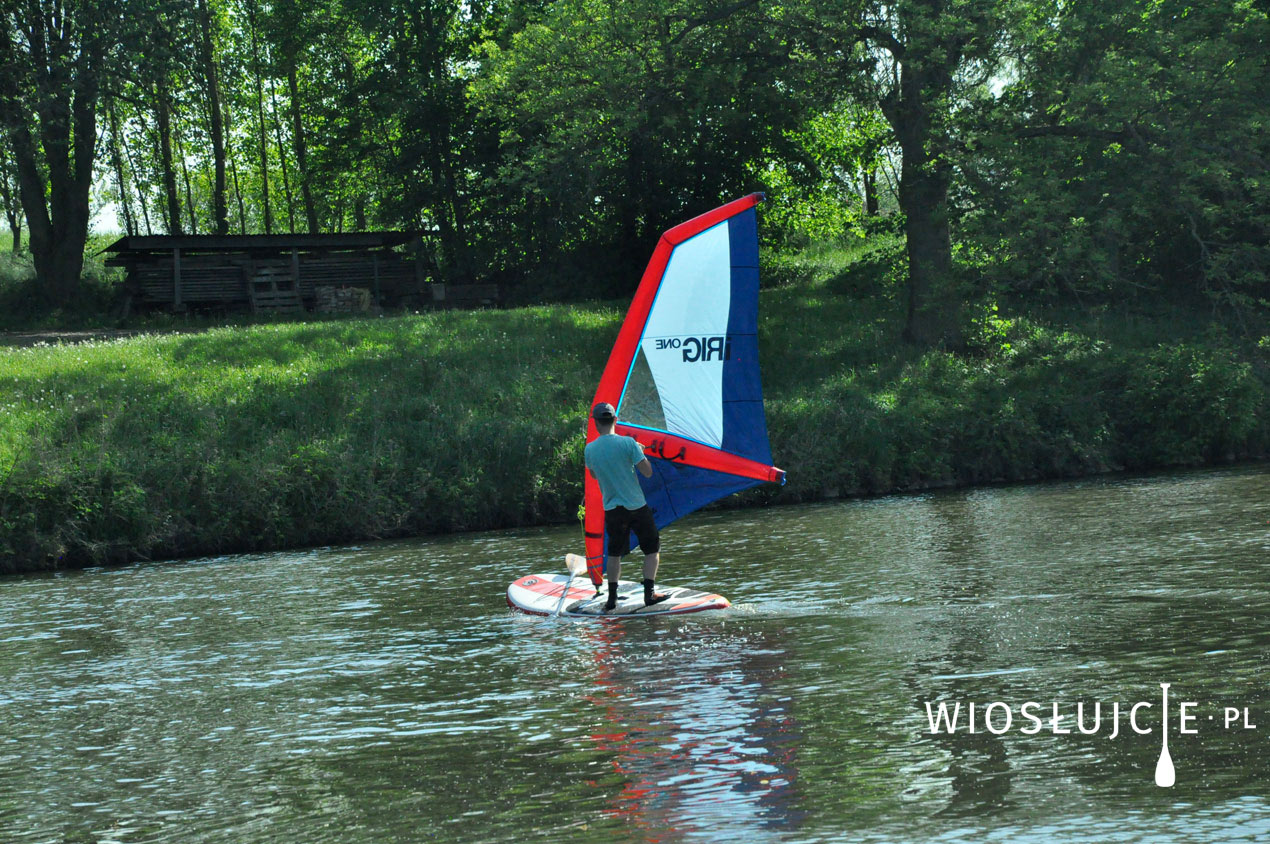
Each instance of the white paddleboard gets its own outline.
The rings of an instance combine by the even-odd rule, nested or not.
[[[623,580],[619,582],[618,601],[615,609],[607,612],[603,609],[607,599],[607,584],[601,587],[599,595],[586,576],[570,578],[567,574],[533,574],[519,578],[507,588],[507,604],[514,609],[537,615],[555,615],[558,609],[561,616],[622,618],[689,613],[730,607],[730,601],[723,596],[687,588],[658,585],[657,591],[669,596],[667,600],[651,606],[644,605],[642,583]],[[569,591],[565,596],[566,583]]]

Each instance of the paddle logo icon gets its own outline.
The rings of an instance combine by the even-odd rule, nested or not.
[[[1162,695],[1162,746],[1161,753],[1158,759],[1155,771],[1155,784],[1160,787],[1169,788],[1175,784],[1176,776],[1174,765],[1168,749],[1168,690],[1171,684],[1167,683],[1161,683]]]

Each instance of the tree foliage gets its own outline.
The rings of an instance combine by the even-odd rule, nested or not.
[[[767,24],[756,3],[701,3],[690,0],[564,0],[551,5],[502,44],[488,44],[476,89],[484,118],[500,128],[497,168],[489,174],[504,227],[523,233],[527,254],[507,254],[503,261],[550,262],[565,255],[581,266],[620,268],[620,275],[593,288],[602,294],[630,288],[635,278],[628,268],[640,264],[659,232],[679,220],[755,188],[761,161],[789,156],[809,98],[797,80],[798,67],[790,40]]]
[[[1265,177],[1270,161],[1270,140],[1266,128],[1270,67],[1265,60],[1270,24],[1254,2],[1185,3],[1168,0],[1146,4],[1126,0],[1094,9],[1078,4],[1055,4],[1040,18],[1016,67],[1014,80],[975,116],[978,145],[965,160],[966,239],[991,259],[996,278],[1012,290],[1101,297],[1133,292],[1210,293],[1229,304],[1246,305],[1267,299],[1266,274],[1270,264],[1270,188]]]
[[[48,300],[73,296],[93,199],[108,200],[127,233],[309,231],[407,228],[425,234],[430,277],[442,281],[498,280],[515,300],[624,294],[632,288],[657,234],[669,225],[743,192],[768,191],[764,231],[777,244],[864,235],[885,215],[906,233],[908,338],[923,346],[960,344],[970,301],[995,295],[1109,297],[1138,292],[1208,295],[1236,310],[1266,307],[1268,251],[1266,11],[1256,0],[1113,0],[1095,7],[1048,0],[489,0],[128,0],[0,0],[0,183],[11,229],[24,229]]]

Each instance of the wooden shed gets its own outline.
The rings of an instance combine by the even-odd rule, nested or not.
[[[393,305],[415,299],[430,301],[434,298],[423,262],[419,260],[418,236],[398,231],[339,234],[217,235],[134,236],[121,238],[104,250],[113,254],[105,263],[127,268],[126,284],[134,308],[172,310],[249,308],[255,312],[281,312],[335,308],[341,303]]]

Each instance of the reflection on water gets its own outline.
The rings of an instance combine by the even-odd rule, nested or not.
[[[0,842],[368,842],[425,840],[502,841],[531,835],[583,841],[1106,841],[1257,839],[1270,834],[1263,733],[1270,728],[1266,655],[1270,640],[1269,472],[1256,468],[1132,480],[1106,480],[700,515],[665,532],[664,581],[715,589],[735,601],[729,612],[609,623],[534,618],[506,610],[503,589],[519,573],[555,569],[577,530],[544,529],[0,580]],[[1151,782],[1160,747],[1159,709],[1144,710],[1155,733],[1110,733],[930,732],[926,703],[987,702],[1060,704],[1159,701],[1159,683],[1171,682],[1170,699],[1195,702],[1196,734],[1168,733],[1178,784],[1166,791]],[[1257,730],[1222,729],[1224,705],[1246,707]]]
[[[734,835],[757,839],[762,831],[795,828],[801,815],[793,798],[797,777],[797,748],[803,741],[792,715],[792,698],[780,692],[785,652],[776,644],[757,637],[720,635],[713,630],[682,626],[664,628],[657,640],[649,641],[642,630],[627,624],[588,624],[577,631],[598,662],[592,686],[585,699],[599,708],[605,730],[592,735],[596,748],[608,758],[621,790],[606,798],[605,817],[625,821],[624,828],[677,833],[676,838],[708,833],[722,837]]]

